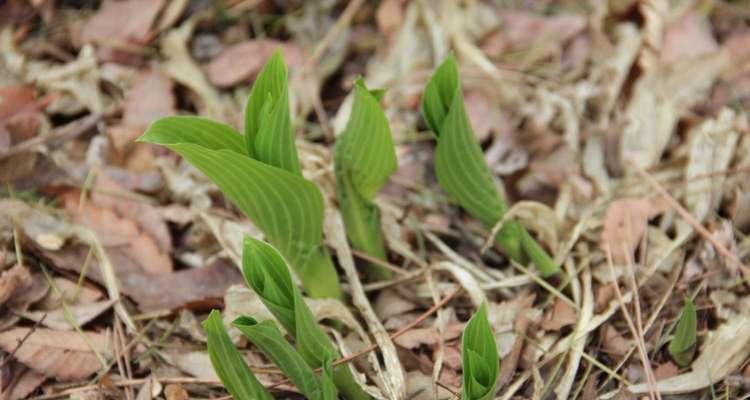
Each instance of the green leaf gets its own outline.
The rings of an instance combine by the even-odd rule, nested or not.
[[[494,334],[490,326],[487,316],[487,304],[483,303],[467,324],[464,331],[462,340],[463,384],[462,399],[469,400],[484,400],[494,398],[496,385],[499,374],[499,358]]]
[[[278,167],[301,176],[289,109],[287,78],[287,70],[281,52],[277,49],[261,71],[254,84],[245,109],[245,140],[248,153],[254,158],[264,163]]]
[[[497,188],[492,174],[485,161],[483,153],[475,136],[466,112],[458,74],[458,68],[454,58],[450,56],[436,70],[425,89],[422,101],[423,114],[429,127],[437,137],[437,144],[435,158],[435,166],[438,182],[467,212],[480,221],[488,228],[493,226],[503,217],[508,207]],[[510,258],[520,263],[525,263],[530,258],[537,266],[545,277],[558,273],[559,268],[541,246],[530,237],[523,226],[515,221],[509,221],[503,225],[496,238],[497,242]]]
[[[332,363],[332,359],[326,359],[323,364],[323,370],[320,378],[321,392],[321,396],[322,400],[334,400],[338,399],[338,391],[335,385],[334,381]]]
[[[139,140],[164,145],[179,154],[194,165],[212,180],[227,197],[264,232],[269,241],[277,245],[295,268],[306,290],[314,297],[342,298],[338,275],[322,242],[323,202],[319,189],[312,183],[299,176],[282,169],[266,164],[240,153],[242,148],[236,140],[241,137],[228,126],[197,118],[173,117],[157,121]],[[190,124],[199,121],[195,126]]]
[[[207,334],[208,351],[211,362],[219,378],[229,393],[237,400],[273,400],[272,396],[259,382],[246,364],[242,357],[231,341],[224,327],[220,314],[217,310],[213,310],[202,324]]]
[[[339,357],[339,353],[329,338],[317,323],[311,311],[294,285],[286,263],[280,253],[272,246],[262,241],[246,236],[243,242],[243,274],[248,285],[258,294],[265,305],[284,328],[296,341],[296,348],[302,358],[313,368],[323,367],[325,361]],[[355,400],[370,398],[355,381],[346,364],[333,369],[334,382],[339,389],[348,399]]]
[[[234,320],[233,324],[269,358],[290,380],[308,400],[320,397],[322,389],[313,370],[303,359],[300,355],[284,338],[282,334],[272,321],[264,321],[259,323],[251,317],[240,317]]]
[[[679,319],[676,326],[674,336],[668,347],[668,350],[673,359],[683,368],[691,364],[695,351],[695,347],[697,340],[697,313],[694,304],[690,298],[685,298],[684,305],[681,311]]]
[[[337,139],[334,152],[335,169],[337,184],[337,195],[348,237],[354,248],[376,258],[385,260],[386,256],[381,229],[379,209],[373,201],[374,197],[397,168],[396,156],[388,121],[379,103],[382,92],[368,90],[360,78],[355,83],[352,111],[346,128]],[[371,263],[368,267],[368,273],[375,279],[389,279],[391,275],[389,269]]]

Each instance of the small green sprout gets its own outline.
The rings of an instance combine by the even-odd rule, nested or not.
[[[450,55],[436,70],[425,89],[422,100],[422,109],[424,117],[429,127],[437,137],[437,144],[435,158],[435,166],[438,182],[469,214],[476,218],[487,227],[491,227],[501,220],[508,207],[498,190],[490,170],[486,163],[480,146],[475,137],[466,112],[458,72],[458,68],[454,58]],[[544,277],[548,277],[559,272],[559,267],[518,221],[508,221],[502,226],[495,240],[512,260],[524,264],[531,258]]]
[[[301,358],[312,368],[324,367],[327,361],[339,358],[340,355],[329,338],[317,323],[311,311],[303,299],[301,294],[294,284],[286,263],[281,255],[273,246],[247,236],[244,241],[243,256],[243,274],[248,284],[260,297],[262,301],[280,324],[296,340],[296,350]],[[333,381],[341,393],[350,400],[368,399],[370,398],[357,383],[346,365],[333,367]]]
[[[465,400],[482,400],[493,399],[499,374],[499,359],[495,337],[488,320],[486,303],[483,303],[466,325],[462,338],[463,387],[461,398]]]
[[[334,153],[337,194],[347,235],[354,248],[378,259],[387,260],[381,229],[379,209],[371,200],[397,168],[396,156],[388,121],[379,103],[383,91],[369,91],[359,78],[355,83],[353,105],[347,126],[336,141]],[[391,272],[384,267],[370,263],[367,270],[369,277],[375,280],[382,280],[391,278]]]
[[[208,349],[209,357],[216,373],[229,393],[237,400],[273,400],[273,397],[257,379],[247,365],[239,352],[234,346],[224,327],[219,311],[213,310],[202,324],[207,334]]]
[[[316,185],[302,177],[299,165],[289,113],[287,82],[287,72],[281,53],[277,51],[268,61],[259,75],[250,94],[246,110],[245,134],[241,135],[230,126],[202,118],[183,116],[162,118],[151,125],[139,141],[163,145],[181,155],[214,181],[219,188],[265,235],[270,242],[277,246],[295,269],[306,291],[313,297],[343,298],[337,274],[329,253],[323,243],[323,226],[324,208],[322,196]]]
[[[697,315],[694,303],[690,298],[685,298],[683,307],[681,311],[679,319],[676,326],[674,336],[668,347],[668,351],[677,364],[682,367],[689,366],[694,356],[697,337]]]

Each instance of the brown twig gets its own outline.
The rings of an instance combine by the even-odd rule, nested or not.
[[[15,348],[9,353],[7,357],[4,358],[0,364],[0,369],[5,366],[6,363],[13,358],[16,353],[25,342],[36,330],[44,321],[48,314],[46,313],[37,321],[36,321],[29,331],[24,335],[24,337],[19,340]]]

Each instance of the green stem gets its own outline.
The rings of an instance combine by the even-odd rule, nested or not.
[[[501,229],[496,238],[496,241],[507,255],[514,261],[524,265],[530,260],[534,263],[541,273],[546,278],[557,274],[561,269],[548,254],[520,223],[513,221],[508,221]]]

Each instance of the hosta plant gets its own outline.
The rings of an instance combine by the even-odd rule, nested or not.
[[[485,400],[494,398],[497,381],[499,374],[499,359],[495,337],[488,320],[487,305],[483,303],[467,324],[462,337],[463,388],[461,398],[465,400]]]
[[[427,124],[437,138],[435,165],[438,182],[451,197],[455,198],[462,208],[489,228],[493,226],[501,220],[508,207],[497,188],[491,172],[484,159],[482,151],[472,129],[466,112],[455,58],[451,56],[436,69],[423,94],[422,109]],[[511,220],[504,223],[495,240],[511,259],[522,264],[530,260],[539,268],[543,276],[551,276],[559,271],[559,267],[519,222]]]
[[[259,322],[248,316],[239,317],[232,323],[271,360],[275,363],[307,399],[326,399],[340,391],[349,400],[362,400],[370,398],[356,381],[347,365],[331,366],[332,361],[338,359],[340,355],[333,343],[318,324],[293,281],[287,265],[281,254],[272,245],[246,236],[243,243],[243,262],[242,271],[248,285],[255,291],[278,322],[295,342],[294,346],[288,343],[273,321]],[[218,339],[227,337],[222,324],[213,320],[214,312],[205,323],[209,337],[209,352],[215,369],[230,393],[244,386],[235,379],[248,377],[246,373],[232,375],[221,371],[246,370],[236,365],[230,346]],[[314,369],[322,369],[324,374],[317,379]],[[255,386],[251,378],[246,386]]]
[[[694,304],[690,298],[686,298],[674,331],[674,335],[668,347],[668,351],[677,364],[682,367],[689,366],[695,353],[697,338],[697,313]]]
[[[218,187],[264,234],[269,241],[277,246],[295,270],[307,292],[313,297],[342,298],[338,276],[329,254],[323,243],[323,199],[317,186],[303,177],[300,169],[289,112],[287,80],[287,71],[281,53],[277,51],[268,61],[255,81],[246,107],[244,134],[239,134],[230,126],[203,118],[184,116],[167,117],[157,121],[138,139],[143,142],[164,145],[182,156],[215,182]]]
[[[362,80],[358,79],[355,83],[352,108],[348,123],[345,129],[337,139],[334,152],[334,160],[338,200],[348,238],[354,248],[376,258],[386,260],[386,254],[381,229],[379,209],[373,201],[374,196],[396,170],[397,162],[388,121],[379,103],[382,91],[369,91]],[[370,263],[367,267],[368,276],[374,280],[391,278],[389,269]]]

